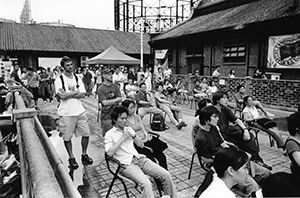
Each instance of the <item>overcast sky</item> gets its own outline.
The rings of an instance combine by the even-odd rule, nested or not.
[[[73,24],[77,27],[93,28],[100,29],[114,29],[114,0],[31,0],[31,11],[33,20],[38,23],[43,22],[57,22],[59,19],[61,22]],[[25,0],[0,0],[0,18],[4,18],[9,19],[20,22],[20,17],[23,7]]]
[[[67,23],[80,27],[102,29],[114,29],[114,0],[30,0],[31,4],[31,12],[33,20],[38,23],[45,22],[56,22],[60,21],[64,23]],[[26,0],[0,0],[0,18],[4,18],[13,20],[20,23],[20,17],[25,1]],[[144,6],[149,7],[158,7],[158,5],[164,6],[166,5],[171,6],[175,6],[176,0],[144,0]]]

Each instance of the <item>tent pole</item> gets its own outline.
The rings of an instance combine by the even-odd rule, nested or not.
[[[144,25],[143,18],[140,19],[142,19],[141,24],[141,59],[140,68],[143,68],[143,33]]]

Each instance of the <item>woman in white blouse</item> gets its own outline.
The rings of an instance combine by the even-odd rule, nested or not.
[[[282,148],[284,149],[285,142],[281,136],[274,128],[277,124],[273,121],[269,119],[264,117],[265,116],[260,116],[258,109],[254,106],[253,100],[251,96],[245,96],[243,102],[244,102],[244,106],[243,111],[242,110],[244,120],[251,126],[253,126],[262,130],[262,131],[267,133],[273,137],[277,143],[278,148]]]
[[[229,148],[223,148],[218,151],[215,157],[213,164],[214,171],[210,170],[207,174],[203,182],[194,197],[198,197],[200,193],[200,198],[236,198],[235,194],[230,190],[234,185],[239,184],[243,184],[246,180],[248,176],[248,166],[249,158],[247,154],[243,151],[235,147],[231,147]]]

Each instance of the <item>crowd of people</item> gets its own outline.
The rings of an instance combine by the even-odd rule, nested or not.
[[[167,115],[173,125],[179,130],[187,126],[182,110],[178,102],[188,101],[188,94],[192,93],[192,97],[197,100],[198,106],[195,115],[195,121],[192,127],[192,144],[197,152],[199,159],[204,158],[209,159],[206,165],[210,169],[194,197],[233,197],[237,196],[248,197],[254,196],[258,197],[277,196],[270,188],[277,186],[282,189],[279,195],[294,196],[299,196],[299,190],[295,190],[295,185],[299,185],[300,168],[300,123],[300,113],[298,112],[288,117],[288,130],[291,136],[285,141],[275,129],[276,123],[270,119],[273,115],[266,111],[262,104],[251,96],[246,95],[244,85],[238,86],[235,96],[236,104],[242,114],[238,118],[228,104],[228,98],[227,94],[219,90],[215,78],[209,81],[207,77],[201,77],[196,70],[194,76],[195,82],[190,93],[182,80],[171,83],[172,69],[158,67],[154,73],[151,72],[151,67],[141,68],[136,73],[134,67],[119,66],[112,69],[108,67],[101,67],[96,70],[86,68],[74,70],[74,66],[71,58],[66,56],[61,59],[60,66],[51,71],[43,69],[38,75],[30,66],[20,77],[18,63],[14,63],[14,69],[11,74],[11,80],[6,81],[10,87],[15,81],[22,86],[27,87],[30,91],[23,91],[24,98],[32,98],[33,104],[28,103],[27,106],[37,106],[39,88],[44,101],[52,102],[55,96],[60,101],[58,107],[59,123],[58,130],[69,156],[69,167],[75,169],[79,166],[74,156],[73,151],[72,139],[73,135],[81,137],[82,154],[80,159],[84,165],[92,164],[93,160],[88,154],[88,149],[90,133],[86,111],[81,103],[81,99],[95,94],[101,109],[101,131],[104,138],[105,151],[107,155],[120,161],[122,165],[121,174],[142,185],[144,197],[154,197],[152,185],[146,174],[156,179],[167,196],[174,197],[179,197],[171,175],[168,169],[168,163],[164,150],[169,146],[151,133],[153,131],[145,127],[143,119],[146,114],[158,114],[163,118]],[[261,154],[254,136],[248,126],[259,128],[274,138],[279,148],[286,152],[292,163],[291,170],[292,174],[282,173],[271,174],[272,167],[266,163]],[[10,93],[8,91],[5,103],[7,105],[12,103]],[[283,187],[276,180],[283,180],[291,185]],[[220,76],[219,65],[214,72],[213,76],[217,78]],[[179,101],[174,100],[177,96],[181,96]]]

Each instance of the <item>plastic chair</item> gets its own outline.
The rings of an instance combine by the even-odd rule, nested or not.
[[[105,153],[105,158],[107,166],[107,167],[109,171],[113,176],[113,178],[106,195],[106,198],[108,198],[115,181],[118,179],[120,180],[124,188],[125,192],[127,198],[129,198],[129,195],[127,187],[124,181],[125,180],[135,183],[135,188],[137,188],[139,184],[134,182],[128,178],[124,176],[120,175],[120,169],[122,165],[118,160],[112,157],[108,156],[106,152]],[[160,189],[158,185],[157,188],[159,192],[160,196],[162,196],[161,190]],[[155,135],[157,135],[156,133]]]

